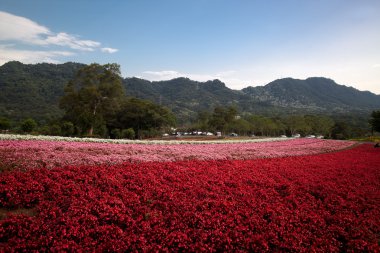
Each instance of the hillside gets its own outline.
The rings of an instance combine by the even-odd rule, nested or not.
[[[19,62],[8,62],[0,67],[0,116],[5,116],[15,120],[23,119],[28,117],[32,117],[38,120],[47,120],[61,115],[62,113],[58,107],[58,100],[64,93],[64,86],[74,75],[78,69],[85,65],[76,63],[54,64],[49,64],[45,63],[39,64],[23,64]]]
[[[166,81],[153,82],[136,78],[123,78],[123,84],[128,95],[151,100],[159,104],[164,105],[172,109],[182,123],[196,117],[198,111],[211,110],[216,106],[236,105],[241,112],[249,112],[280,116],[286,114],[301,113],[299,114],[313,113],[335,115],[355,114],[367,117],[370,111],[380,108],[380,96],[367,91],[360,91],[351,87],[337,84],[332,80],[320,77],[303,80],[288,78],[276,80],[264,86],[248,87],[241,90],[233,90],[229,88],[222,82],[218,80],[203,82],[194,81],[187,78],[178,78]],[[59,98],[63,95],[64,86],[74,75],[76,71],[84,65],[77,63],[51,64],[23,64],[19,62],[10,62],[0,66],[0,116],[5,116],[13,120],[23,119],[30,116],[42,122],[63,114],[58,107]]]
[[[187,78],[178,78],[167,81],[152,82],[136,78],[125,78],[124,83],[128,95],[151,100],[156,103],[164,105],[172,109],[172,110],[179,118],[183,119],[195,117],[196,112],[207,110],[219,105],[227,105],[238,104],[249,98],[240,91],[232,90],[225,86],[225,84],[218,80],[203,82],[194,81]]]
[[[365,112],[380,107],[380,96],[367,91],[360,91],[351,87],[337,84],[331,79],[314,77],[303,80],[288,78],[276,80],[264,86],[254,87],[248,87],[242,90],[246,94],[250,96],[252,100],[257,101],[264,102],[277,107],[300,109],[310,112],[327,113]]]
[[[264,86],[252,87],[248,87],[241,90],[232,90],[225,86],[225,84],[218,80],[203,82],[198,82],[185,78],[179,78],[167,81],[153,82],[135,78],[128,78],[124,80],[124,84],[129,95],[152,100],[167,106],[173,110],[180,118],[183,118],[195,116],[195,112],[204,110],[208,110],[218,105],[234,105],[244,112],[250,112],[271,115],[279,115],[297,113],[303,114],[307,113],[330,114],[328,115],[353,113],[358,114],[367,114],[372,110],[380,108],[380,96],[367,91],[360,91],[351,87],[337,84],[332,80],[323,77],[318,78],[314,77],[303,80],[289,78],[276,80]]]

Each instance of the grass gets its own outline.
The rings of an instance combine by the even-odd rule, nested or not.
[[[375,142],[380,142],[380,136],[370,136],[368,137],[364,137],[351,139],[351,140],[356,141],[368,142],[372,142],[377,143]]]

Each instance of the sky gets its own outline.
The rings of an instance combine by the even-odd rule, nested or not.
[[[119,63],[123,77],[138,77],[150,80],[166,80],[178,77],[185,77],[200,81],[219,79],[232,89],[239,89],[249,86],[264,85],[276,79],[288,77],[303,79],[310,77],[325,77],[334,79],[337,83],[380,94],[380,0],[200,0],[124,0],[63,0],[0,0],[0,65],[13,60],[28,63],[48,62],[52,63],[77,62],[89,64],[94,62],[102,64],[111,63]]]

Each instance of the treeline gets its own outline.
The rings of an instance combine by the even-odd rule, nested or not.
[[[260,115],[246,114],[240,115],[236,107],[231,106],[227,107],[217,107],[212,111],[205,111],[198,113],[197,119],[193,123],[187,130],[200,130],[206,132],[221,132],[226,135],[232,133],[236,133],[240,135],[251,136],[282,136],[280,135],[292,136],[299,133],[302,136],[313,135],[317,136],[320,135],[327,138],[342,139],[346,139],[365,135],[369,133],[369,127],[363,129],[356,127],[354,123],[348,119],[334,119],[330,117],[321,115],[289,115],[281,117],[269,117]]]

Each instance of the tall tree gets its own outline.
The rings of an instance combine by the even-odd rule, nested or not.
[[[380,132],[380,110],[376,111],[373,111],[371,114],[371,118],[369,122],[372,128],[372,135],[374,130],[375,131]]]
[[[292,135],[293,135],[299,132],[306,133],[310,132],[311,128],[311,126],[307,124],[304,117],[299,115],[293,115],[284,119],[284,122],[288,129],[291,134]]]
[[[228,107],[223,107],[219,106],[214,108],[214,110],[210,120],[209,123],[211,127],[218,131],[224,132],[226,129],[227,124],[232,123],[235,119],[236,115],[237,117],[238,112],[236,108],[232,106]]]
[[[109,127],[112,128],[125,129],[132,128],[139,138],[141,137],[141,132],[148,130],[159,130],[165,127],[175,126],[175,117],[170,110],[164,107],[155,104],[147,100],[143,100],[135,98],[131,98],[126,100],[122,102],[121,108],[118,112],[115,121],[111,123]]]
[[[112,64],[100,65],[95,63],[84,67],[78,71],[73,79],[69,81],[65,88],[65,94],[60,101],[60,108],[65,110],[64,119],[72,122],[81,129],[81,132],[87,131],[88,135],[93,135],[95,125],[100,125],[104,126],[107,119],[114,117],[120,105],[121,100],[125,97],[120,74],[120,66],[117,64]]]

